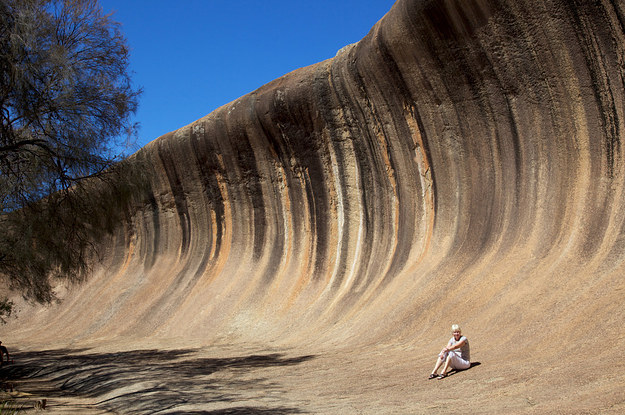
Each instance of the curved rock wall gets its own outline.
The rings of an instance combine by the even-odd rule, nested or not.
[[[408,345],[433,328],[458,322],[490,346],[507,345],[514,336],[525,335],[522,354],[558,342],[559,334],[582,335],[589,329],[614,331],[624,320],[620,304],[625,266],[623,131],[625,63],[625,6],[620,1],[520,0],[400,0],[361,42],[342,49],[333,59],[290,73],[188,125],[147,145],[136,157],[150,166],[150,199],[111,241],[107,262],[84,286],[72,288],[51,312],[25,313],[19,320],[24,339],[36,330],[41,341],[63,338],[78,342],[107,337],[178,337],[230,341],[274,341],[333,345],[387,341]],[[578,351],[596,346],[590,341],[576,346]]]

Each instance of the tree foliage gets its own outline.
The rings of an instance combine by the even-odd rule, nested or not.
[[[112,221],[126,209],[137,186],[131,179],[135,177],[126,164],[116,165],[119,160],[120,141],[135,135],[136,126],[130,121],[137,108],[140,91],[132,86],[129,70],[129,51],[118,24],[108,15],[104,15],[96,0],[0,0],[0,274],[28,297],[41,301],[50,301],[53,297],[49,279],[56,277],[75,279],[84,273],[97,241],[112,229]]]
[[[52,283],[59,280],[79,282],[86,276],[92,265],[100,259],[100,242],[115,231],[118,224],[132,212],[133,202],[141,199],[147,183],[139,162],[129,163],[122,162],[96,177],[78,182],[72,188],[58,191],[42,200],[15,211],[0,216],[0,227],[3,233],[0,237],[0,274],[7,278],[11,287],[22,292],[25,297],[41,302],[48,302],[54,299]]]
[[[4,0],[0,4],[0,170],[2,178],[0,207],[4,212],[14,210],[61,189],[66,189],[80,179],[102,172],[115,161],[114,152],[117,144],[110,139],[134,131],[129,117],[136,111],[138,91],[133,89],[128,69],[128,48],[117,23],[103,13],[95,0]]]

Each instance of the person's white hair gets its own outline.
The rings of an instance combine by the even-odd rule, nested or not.
[[[459,325],[458,324],[454,324],[451,326],[452,332],[453,332],[457,331],[461,333],[461,329]]]

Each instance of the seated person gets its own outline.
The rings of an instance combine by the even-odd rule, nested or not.
[[[442,349],[439,355],[433,371],[429,377],[429,379],[437,378],[441,379],[447,376],[447,372],[450,367],[453,369],[459,370],[468,369],[470,366],[470,351],[468,339],[464,336],[462,336],[460,327],[455,323],[452,327],[453,336],[449,341],[446,347]],[[444,362],[444,365],[440,375],[436,373]]]

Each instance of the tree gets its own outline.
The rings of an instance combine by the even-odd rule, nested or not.
[[[125,132],[131,133],[135,127],[129,122],[136,109],[139,91],[132,88],[128,70],[128,49],[116,23],[102,13],[96,0],[3,0],[0,6],[0,169],[3,179],[0,206],[3,212],[15,210],[60,189],[66,189],[78,180],[105,171],[115,160],[114,153],[115,143],[110,140]]]
[[[121,214],[131,200],[134,183],[130,183],[127,164],[119,164],[120,137],[134,137],[137,126],[130,121],[137,108],[140,91],[132,86],[129,70],[129,51],[118,24],[105,14],[96,0],[0,0],[0,275],[28,298],[44,302],[53,299],[49,280],[56,277],[74,279],[83,274],[97,240],[112,230],[111,218]],[[87,203],[88,197],[109,197],[103,204]],[[92,215],[106,215],[106,219]]]

